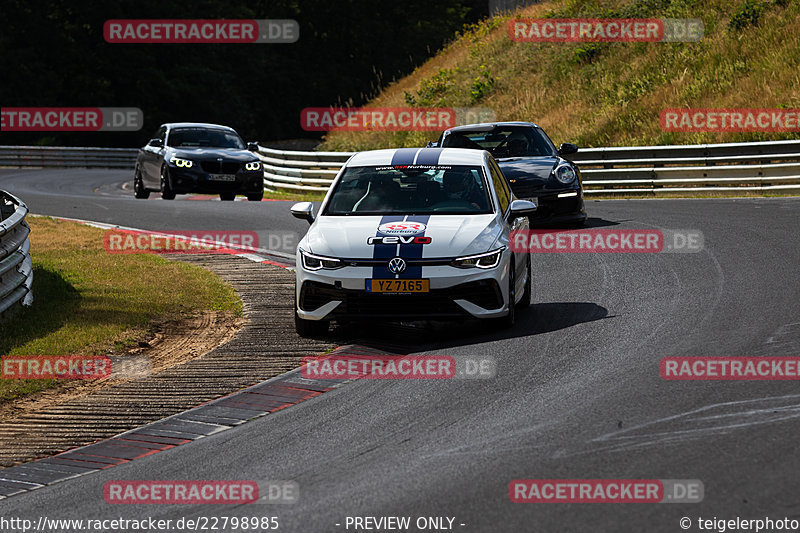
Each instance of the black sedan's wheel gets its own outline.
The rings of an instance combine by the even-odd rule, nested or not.
[[[145,188],[143,182],[140,169],[139,170],[138,166],[135,172],[134,183],[134,194],[135,198],[140,199],[147,199],[150,195],[150,191]]]
[[[250,201],[261,201],[263,198],[263,190],[262,192],[256,193],[247,194],[247,200]]]
[[[167,166],[163,166],[161,172],[161,195],[162,199],[167,200],[172,200],[175,198],[176,194],[172,189],[171,185],[169,181],[168,171],[166,167]]]
[[[233,192],[225,192],[219,194],[221,200],[224,201],[233,201],[235,198],[236,194]]]

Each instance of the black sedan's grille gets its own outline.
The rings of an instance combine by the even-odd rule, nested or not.
[[[235,174],[241,169],[241,164],[237,162],[224,161],[221,163],[218,161],[204,161],[200,163],[202,168],[205,172],[210,173]]]
[[[384,294],[348,289],[340,289],[331,285],[310,281],[303,283],[300,298],[300,307],[305,311],[312,311],[331,301],[338,300],[343,302],[334,310],[334,315],[343,315],[356,317],[389,317],[425,318],[467,316],[464,310],[452,301],[458,299],[467,300],[485,309],[498,309],[503,305],[502,294],[495,280],[481,280],[455,286],[447,289],[433,289],[429,293],[409,294]]]

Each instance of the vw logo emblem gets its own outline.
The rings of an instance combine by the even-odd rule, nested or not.
[[[390,260],[388,265],[388,269],[391,273],[395,274],[399,274],[403,273],[406,269],[406,262],[401,257],[397,257]]]

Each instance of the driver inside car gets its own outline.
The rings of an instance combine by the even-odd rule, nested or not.
[[[518,157],[530,155],[529,153],[529,145],[528,140],[524,133],[520,132],[513,132],[507,138],[506,142],[508,157]]]
[[[483,210],[488,208],[482,200],[483,195],[477,189],[477,185],[472,174],[458,171],[448,170],[443,173],[443,189],[445,201],[460,201],[467,202],[475,208]]]
[[[395,208],[400,201],[401,192],[399,184],[387,175],[374,176],[370,181],[366,193],[361,199],[357,201],[353,207],[353,212],[376,211],[391,209]]]

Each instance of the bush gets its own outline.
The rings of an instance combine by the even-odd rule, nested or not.
[[[600,53],[602,49],[601,45],[597,43],[587,43],[589,44],[582,45],[575,49],[573,56],[573,62],[576,64],[584,64],[591,63]]]
[[[741,30],[749,26],[754,26],[758,25],[760,17],[763,15],[764,7],[762,0],[745,0],[733,14],[729,22],[729,28],[736,30]]]
[[[441,68],[434,75],[427,79],[422,80],[416,96],[406,93],[404,99],[408,105],[433,106],[440,105],[449,88],[454,84],[454,79],[455,69],[449,69]]]
[[[471,103],[475,103],[483,98],[487,93],[491,91],[495,84],[496,80],[491,74],[489,68],[485,65],[480,65],[480,74],[473,80],[470,95],[470,99]]]

